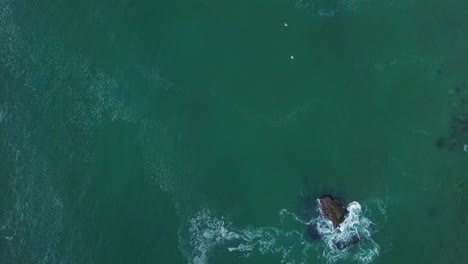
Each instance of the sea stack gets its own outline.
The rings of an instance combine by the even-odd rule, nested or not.
[[[336,228],[344,221],[347,214],[348,214],[347,205],[344,201],[338,198],[331,195],[326,194],[318,197],[318,204],[320,213],[328,219],[333,223],[334,228]]]

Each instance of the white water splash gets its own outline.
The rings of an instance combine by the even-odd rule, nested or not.
[[[315,225],[316,229],[327,246],[323,253],[323,255],[329,263],[333,263],[339,260],[351,258],[361,263],[370,263],[379,255],[380,249],[379,245],[371,238],[373,222],[364,216],[361,205],[357,202],[351,202],[347,207],[348,212],[349,212],[344,221],[336,228],[334,227],[332,222],[321,214],[311,222],[311,225]],[[359,239],[359,242],[354,246],[345,246],[347,245],[351,245],[355,239]]]
[[[334,263],[340,260],[351,259],[359,263],[370,263],[379,255],[380,247],[372,238],[374,224],[363,214],[371,212],[367,207],[363,209],[359,203],[353,202],[348,205],[349,214],[339,228],[334,228],[332,222],[322,216],[312,219],[308,222],[302,220],[297,216],[286,209],[280,210],[279,214],[281,221],[286,217],[291,217],[295,223],[300,223],[304,228],[308,225],[315,225],[322,237],[321,241],[310,242],[303,237],[304,229],[284,229],[272,227],[252,227],[240,228],[236,227],[226,217],[218,217],[209,209],[203,208],[194,215],[188,222],[188,230],[183,229],[179,230],[179,236],[181,248],[189,263],[200,264],[205,264],[216,261],[211,259],[215,253],[223,250],[241,257],[250,257],[258,255],[279,255],[282,263],[314,263],[318,260]],[[349,243],[356,235],[361,240],[354,245],[340,249],[336,248],[337,243]],[[384,208],[379,205],[375,211],[380,214]],[[188,231],[189,237],[184,233]]]

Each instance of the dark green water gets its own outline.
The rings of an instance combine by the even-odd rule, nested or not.
[[[366,263],[399,263],[468,263],[468,164],[463,139],[454,143],[451,150],[436,144],[440,137],[450,137],[453,118],[468,110],[468,2],[459,0],[436,1],[304,0],[251,0],[229,1],[200,0],[170,1],[86,0],[76,1],[46,0],[38,1],[0,0],[0,263],[328,263]],[[343,252],[332,251],[321,241],[308,241],[305,225],[294,218],[310,221],[301,214],[306,198],[313,198],[305,207],[314,209],[313,199],[322,193],[332,193],[362,205],[362,222],[370,220],[369,239]]]

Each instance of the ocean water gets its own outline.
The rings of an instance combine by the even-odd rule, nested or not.
[[[459,0],[400,0],[382,1],[360,0],[250,0],[228,1],[201,0],[169,1],[88,0],[76,1],[50,0],[0,0],[0,263],[293,263],[468,263],[468,71],[468,2]],[[349,215],[340,230],[334,230],[326,220],[317,215],[315,198],[327,192],[349,201]],[[361,242],[342,251],[334,247],[335,241],[344,241],[357,234]],[[324,239],[314,241],[306,231],[311,226],[318,227]]]

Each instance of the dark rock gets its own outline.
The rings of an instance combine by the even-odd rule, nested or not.
[[[357,235],[353,235],[349,240],[345,241],[338,241],[333,244],[340,250],[346,249],[346,248],[359,242],[360,240],[360,239]]]
[[[344,221],[345,217],[348,213],[347,207],[345,202],[342,200],[338,198],[331,195],[322,195],[318,200],[319,207],[321,214],[322,214],[332,222],[335,228]]]

